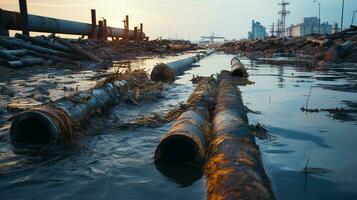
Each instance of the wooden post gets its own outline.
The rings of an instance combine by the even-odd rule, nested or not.
[[[3,11],[0,7],[0,35],[5,36],[9,36],[9,32],[5,25],[5,22],[3,14]]]
[[[124,26],[125,30],[125,37],[128,38],[129,32],[129,15],[126,15],[125,20],[125,28]]]
[[[22,34],[29,36],[28,19],[27,5],[26,0],[19,0],[20,13],[21,17],[21,22]]]
[[[135,26],[134,29],[134,40],[137,41],[138,37],[138,27]]]
[[[104,26],[103,21],[99,20],[101,21],[98,21],[99,27],[98,36],[98,40],[103,40],[104,38]]]
[[[91,9],[91,16],[92,28],[92,32],[90,36],[90,39],[97,40],[97,36],[96,25],[96,11],[95,9]]]
[[[104,38],[102,39],[107,40],[107,20],[105,19],[103,19],[103,36]]]

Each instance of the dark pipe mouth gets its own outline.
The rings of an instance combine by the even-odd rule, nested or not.
[[[192,163],[202,161],[203,158],[200,155],[198,146],[193,139],[185,135],[179,134],[174,134],[165,138],[159,145],[156,150],[155,154],[155,158],[156,162],[165,162],[165,163],[169,162],[182,163],[187,162]]]
[[[242,69],[238,68],[232,71],[232,76],[243,77],[247,76],[246,75],[246,72]]]
[[[59,138],[59,131],[57,126],[50,117],[43,113],[36,111],[26,111],[16,117],[11,126],[10,131],[10,135],[11,143],[16,147],[22,147],[32,149],[47,149],[54,145],[54,144]]]

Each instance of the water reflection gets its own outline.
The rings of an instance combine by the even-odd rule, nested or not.
[[[162,163],[156,163],[156,167],[162,174],[178,184],[183,187],[187,187],[192,185],[197,180],[201,179],[202,175],[203,175],[202,164],[193,163],[185,162],[184,163],[180,162],[164,162]]]

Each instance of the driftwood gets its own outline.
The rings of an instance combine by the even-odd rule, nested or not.
[[[43,46],[47,48],[50,48],[55,50],[67,52],[72,53],[74,52],[69,48],[68,47],[61,44],[56,43],[45,40],[38,37],[32,37],[25,35],[17,33],[16,32],[15,37],[16,37],[26,41],[30,41],[30,42],[38,44]]]
[[[28,66],[32,65],[36,65],[43,64],[45,61],[45,59],[40,58],[28,57],[26,58],[21,58],[20,60],[14,61],[10,61],[6,63],[6,65],[7,67],[16,68]]]
[[[74,59],[78,59],[78,56],[68,53],[55,50],[30,44],[23,42],[25,41],[19,40],[13,40],[9,38],[1,37],[0,36],[0,41],[4,42],[5,44],[9,44],[15,46],[27,49],[41,53],[54,55],[62,57],[65,57]]]
[[[55,37],[56,40],[63,45],[64,45],[71,49],[75,52],[82,56],[94,61],[98,62],[102,62],[102,60],[98,57],[93,54],[88,52],[88,51],[83,50],[82,48],[75,44],[72,44],[61,38],[57,37]]]

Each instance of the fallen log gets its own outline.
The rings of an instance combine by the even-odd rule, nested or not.
[[[72,44],[61,38],[57,37],[55,37],[56,40],[63,45],[64,45],[71,49],[75,52],[82,56],[87,58],[93,61],[98,62],[102,62],[102,60],[98,57],[91,53],[82,49],[82,48],[75,44]]]
[[[66,46],[56,43],[45,40],[38,37],[32,37],[25,35],[17,33],[15,35],[16,38],[19,38],[25,41],[30,41],[30,42],[38,44],[46,47],[49,48],[60,51],[71,53],[73,53],[72,49],[71,49]]]
[[[210,155],[205,167],[207,190],[207,199],[274,199],[269,180],[264,170],[260,157],[259,147],[255,143],[254,136],[249,128],[246,111],[238,90],[233,86],[231,73],[227,71],[222,71],[219,76],[218,95],[216,99],[217,103],[215,108],[213,124],[213,137],[209,149]]]
[[[12,54],[8,51],[4,50],[0,50],[0,57],[2,57],[6,59],[6,60],[15,61],[20,59],[20,58]]]
[[[65,57],[74,59],[78,59],[78,56],[68,53],[55,50],[47,48],[29,44],[24,42],[12,39],[3,37],[0,37],[0,41],[4,42],[4,43],[19,47],[27,49],[41,53],[55,55],[61,57]]]
[[[45,61],[44,59],[40,58],[30,57],[26,57],[28,58],[21,58],[20,60],[14,61],[10,61],[5,64],[5,66],[12,68],[18,68],[28,66],[36,65],[40,65],[44,63]]]

